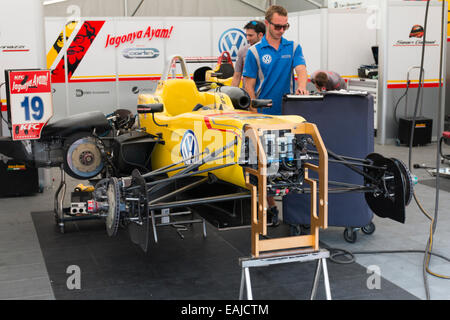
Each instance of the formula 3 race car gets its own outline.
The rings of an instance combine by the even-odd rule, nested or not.
[[[42,166],[46,163],[62,165],[67,174],[79,179],[90,179],[100,175],[100,180],[96,182],[88,214],[104,218],[108,235],[115,236],[120,228],[127,229],[133,241],[147,251],[151,226],[155,230],[155,219],[158,211],[245,200],[250,201],[252,209],[247,212],[252,226],[252,256],[257,257],[263,253],[301,248],[319,250],[319,230],[328,228],[328,193],[363,192],[369,206],[376,215],[405,223],[405,208],[411,201],[413,186],[408,168],[399,160],[386,158],[378,154],[369,154],[366,159],[356,159],[338,155],[326,149],[315,125],[298,116],[271,116],[248,111],[249,107],[260,108],[270,107],[271,100],[251,100],[243,89],[212,83],[209,90],[199,91],[199,87],[189,76],[184,59],[180,56],[172,56],[168,62],[154,94],[142,94],[138,96],[137,116],[120,110],[108,116],[91,113],[66,119],[49,126],[41,141],[33,141],[33,150],[46,150],[46,161],[34,162]],[[311,234],[267,240],[267,196],[283,196],[290,192],[307,193],[311,195]],[[341,163],[364,177],[364,186],[328,181],[328,158]],[[173,65],[180,63],[183,79],[169,78]],[[48,150],[55,150],[55,142],[64,147],[56,162]],[[73,127],[80,117],[86,120],[81,128]]]

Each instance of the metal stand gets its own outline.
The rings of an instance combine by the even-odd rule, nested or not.
[[[60,168],[61,175],[61,179],[60,184],[55,194],[54,199],[54,211],[55,221],[59,228],[61,233],[65,233],[65,221],[75,221],[88,220],[99,219],[102,217],[97,215],[89,216],[69,217],[65,216],[64,210],[63,206],[66,193],[66,186],[65,172],[62,164]]]
[[[279,264],[298,262],[305,262],[317,260],[317,264],[310,299],[313,300],[315,299],[319,282],[319,278],[323,268],[324,281],[327,300],[331,300],[331,294],[326,259],[330,257],[329,250],[322,249],[319,251],[312,252],[298,251],[291,251],[290,254],[281,255],[270,255],[260,256],[260,258],[240,258],[239,262],[242,268],[242,273],[240,289],[239,300],[243,300],[244,294],[244,288],[246,288],[247,300],[253,300],[249,268],[256,267],[261,267]]]
[[[173,226],[176,228],[177,232],[182,239],[184,239],[184,235],[180,232],[181,229],[186,230],[185,225],[189,224],[198,223],[202,223],[203,227],[203,235],[205,239],[207,236],[205,219],[194,219],[179,221],[170,221],[170,217],[187,215],[192,213],[191,211],[177,212],[170,212],[169,208],[161,209],[161,214],[156,215],[154,210],[150,210],[151,214],[152,226],[154,237],[155,243],[158,243],[158,239],[156,227],[169,226]],[[156,222],[156,218],[161,218],[160,224]]]
[[[61,179],[60,184],[55,194],[54,199],[54,206],[55,220],[58,225],[60,229],[61,233],[64,233],[64,220],[63,203],[65,196],[66,188],[65,173],[62,164],[60,168],[61,175]]]

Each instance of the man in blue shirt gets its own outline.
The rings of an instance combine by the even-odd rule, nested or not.
[[[306,65],[301,46],[292,41],[286,40],[283,36],[284,32],[289,28],[287,12],[285,8],[276,5],[272,5],[267,9],[265,17],[266,33],[262,40],[249,48],[245,62],[243,74],[245,82],[245,88],[251,99],[272,99],[272,107],[267,109],[263,109],[261,113],[273,115],[281,115],[282,103],[283,95],[294,92],[294,77],[293,70],[297,75],[297,88],[294,93],[301,95],[309,94],[306,88],[308,78],[307,74]],[[275,226],[279,225],[278,217],[279,213],[275,201],[273,197],[267,197],[268,206],[267,217],[268,222]],[[256,111],[252,107],[250,111]]]
[[[307,74],[306,65],[301,46],[292,41],[287,40],[282,36],[289,27],[287,13],[286,9],[280,6],[273,5],[267,10],[265,19],[266,33],[262,40],[250,48],[246,58],[243,75],[245,79],[245,89],[252,99],[272,99],[273,104],[271,108],[262,110],[264,114],[281,115],[282,95],[294,92],[294,79],[293,70],[297,75],[297,88],[295,93],[302,95],[308,94],[306,87],[308,78]]]

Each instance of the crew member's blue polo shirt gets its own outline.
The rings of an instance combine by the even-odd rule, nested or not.
[[[244,67],[243,76],[256,79],[255,92],[257,98],[262,99],[272,99],[273,103],[272,108],[267,108],[260,111],[265,114],[277,115],[281,115],[282,97],[286,94],[293,93],[295,84],[293,73],[294,68],[299,65],[306,65],[301,46],[297,44],[294,53],[294,42],[281,38],[280,46],[277,50],[269,44],[264,36],[261,41],[254,45],[254,49],[250,48],[247,54]],[[259,66],[253,50],[256,50],[259,57]]]

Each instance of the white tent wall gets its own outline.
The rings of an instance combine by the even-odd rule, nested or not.
[[[314,0],[313,2],[317,4],[316,5],[312,3],[305,0],[276,0],[276,4],[282,6],[288,10],[288,12],[296,12],[300,11],[317,9],[319,8],[317,5],[321,5],[322,7],[326,7],[327,0]]]
[[[4,71],[10,69],[45,69],[46,65],[44,35],[44,22],[43,7],[40,2],[33,0],[2,0],[2,8],[0,11],[0,84],[4,83]],[[50,174],[48,169],[38,168],[39,186],[43,188],[50,186]],[[6,105],[6,97],[5,84],[0,88],[0,107],[2,111],[2,117],[7,118]],[[0,120],[0,136],[11,136],[9,129],[5,122]],[[27,7],[27,11],[22,9]]]
[[[74,39],[86,23],[101,22],[102,26],[97,29],[95,38],[82,56],[73,73],[69,77],[63,75],[57,80],[52,77],[52,82],[55,111],[54,120],[74,114],[91,110],[99,110],[108,114],[118,107],[136,110],[137,93],[149,93],[154,90],[169,56],[179,54],[185,57],[219,56],[221,52],[219,46],[231,32],[232,36],[226,44],[231,47],[227,49],[234,57],[237,53],[238,46],[245,44],[245,34],[241,29],[252,17],[106,17],[83,17],[77,25],[68,40],[65,48],[60,51],[57,57],[52,60],[50,69],[58,68],[64,72],[60,64],[67,64],[63,60],[67,49],[74,43]],[[45,21],[46,29],[46,52],[51,51],[56,40],[64,28],[67,18],[46,17]],[[154,31],[160,28],[172,30],[169,37],[155,37],[151,39],[144,34],[150,29]],[[139,57],[126,55],[131,50],[135,52],[157,52],[153,56]],[[188,64],[188,70],[191,75],[201,65],[197,64]],[[141,37],[126,41],[127,35],[140,33]],[[120,37],[124,42],[113,42]],[[71,53],[73,55],[77,45],[75,44]]]
[[[352,10],[344,9],[318,9],[316,10],[310,10],[289,14],[289,21],[298,19],[298,23],[293,29],[297,28],[298,38],[293,34],[286,34],[287,39],[297,39],[301,44],[303,48],[309,74],[319,69],[331,70],[336,72],[345,78],[353,78],[357,77],[358,69],[361,65],[375,63],[370,47],[377,45],[377,32],[376,28],[372,28],[366,24],[372,14],[365,9],[356,9]]]
[[[0,84],[4,83],[4,69],[18,69],[45,68],[44,26],[43,19],[43,9],[41,4],[34,0],[2,0],[3,7],[0,11]],[[3,85],[0,90],[0,106],[3,111],[2,116],[6,118],[6,95],[5,86]],[[7,136],[11,135],[4,121],[0,121],[0,135]],[[21,10],[25,7],[29,8],[29,10]],[[17,14],[20,12],[20,20]]]
[[[256,8],[239,0],[144,0],[140,6],[141,0],[68,0],[63,2],[45,6],[43,14],[47,17],[59,17],[67,15],[67,8],[73,5],[80,7],[80,16],[107,16],[111,17],[120,16],[130,16],[136,11],[135,17],[144,16],[182,16],[199,17],[222,16],[247,16],[262,15],[264,12]]]
[[[155,88],[157,79],[160,75],[165,61],[170,55],[179,54],[186,56],[218,56],[220,53],[218,44],[225,33],[233,29],[241,32],[243,37],[242,27],[251,19],[264,17],[260,15],[243,17],[134,17],[82,18],[82,21],[93,20],[101,20],[106,21],[98,35],[81,62],[69,83],[54,83],[54,96],[58,106],[55,110],[55,119],[94,108],[107,112],[116,107],[125,107],[134,108],[136,101],[136,92],[150,92]],[[348,77],[355,77],[359,65],[373,63],[369,46],[376,44],[376,31],[366,28],[367,13],[363,10],[327,9],[317,9],[305,11],[289,13],[289,20],[291,27],[285,34],[286,38],[300,43],[303,48],[309,74],[318,69],[330,69]],[[173,28],[170,38],[146,40],[142,39],[117,45],[106,45],[108,37],[123,36],[144,29],[150,26],[154,27]],[[46,47],[48,52],[53,45],[68,18],[46,17]],[[156,48],[159,52],[159,56],[152,59],[123,59],[123,49],[138,48]],[[190,64],[188,72],[192,73],[199,66]],[[69,40],[69,43],[81,27],[81,22]],[[52,66],[53,70],[59,62],[57,58]],[[236,54],[237,48],[230,48],[232,54]],[[59,55],[59,60],[64,55],[62,50]]]
[[[240,30],[248,20],[256,18],[263,19],[263,13],[255,9],[255,15],[228,17],[219,16],[211,17],[152,16],[144,17],[122,17],[96,18],[109,21],[115,20],[114,27],[109,26],[100,34],[84,59],[89,65],[80,65],[74,76],[80,80],[99,75],[112,77],[112,81],[106,82],[97,81],[90,83],[71,83],[67,85],[70,105],[57,97],[67,89],[56,88],[55,99],[68,107],[56,111],[56,116],[64,116],[93,108],[99,108],[104,112],[116,107],[124,107],[135,108],[136,92],[149,92],[153,90],[167,57],[172,54],[177,53],[186,56],[216,56],[220,54],[218,44],[221,36],[231,29]],[[286,32],[286,38],[298,41],[303,47],[309,74],[318,69],[334,70],[346,78],[356,78],[359,66],[374,63],[371,46],[380,45],[380,73],[377,116],[378,142],[382,144],[393,143],[397,137],[396,126],[392,117],[395,102],[404,90],[397,88],[404,80],[409,65],[416,65],[421,62],[415,52],[421,48],[409,48],[414,54],[398,55],[395,43],[399,40],[408,40],[412,25],[423,22],[425,2],[419,1],[381,1],[376,13],[368,8],[315,9],[289,13],[289,21],[292,27]],[[117,36],[146,28],[150,26],[174,27],[171,39],[154,39],[150,42],[140,42],[121,44],[118,48],[108,47],[105,51],[106,33]],[[156,48],[160,51],[158,59],[123,59],[123,50],[128,47]],[[439,20],[439,1],[432,1],[430,32],[434,33]],[[48,23],[53,19],[60,19],[60,24],[47,39],[47,52],[62,28],[66,18],[45,18]],[[427,52],[428,64],[438,60],[435,47],[428,47]],[[437,95],[436,88],[426,88],[426,97],[430,95],[429,101],[434,105]],[[426,65],[428,80],[437,78],[435,67]],[[426,109],[424,116],[435,117],[436,112]],[[130,75],[135,76],[135,81],[119,79]],[[398,10],[389,5],[394,2],[404,9]],[[414,22],[408,11],[415,7]],[[109,70],[99,70],[103,66],[108,66]],[[195,71],[195,66],[190,65],[190,72]],[[152,82],[144,77],[153,77]],[[96,100],[100,103],[87,103]],[[131,25],[138,23],[139,27]],[[107,28],[114,28],[107,32]]]
[[[411,117],[414,113],[416,99],[418,90],[419,74],[418,70],[413,70],[410,74],[411,85],[407,97],[400,101],[396,115],[394,115],[395,106],[406,90],[406,82],[408,70],[414,66],[420,66],[423,40],[410,36],[411,28],[416,25],[424,25],[426,1],[408,1],[390,0],[382,3],[381,16],[382,14],[380,50],[380,69],[382,77],[379,83],[380,90],[379,121],[379,127],[378,144],[392,144],[398,139],[398,126],[395,122],[395,117]],[[433,120],[432,142],[438,139],[437,135],[438,121],[437,117],[439,108],[443,108],[445,101],[445,89],[443,92],[441,101],[443,105],[439,106],[439,75],[440,45],[446,42],[447,35],[441,40],[441,20],[442,2],[433,0],[430,5],[427,34],[427,43],[424,63],[425,77],[425,84],[423,90],[423,112],[419,110],[418,114]],[[445,72],[446,68],[444,60],[443,71]],[[443,48],[446,52],[446,44]],[[418,99],[421,104],[422,99]]]
[[[261,15],[264,11],[257,9],[262,7],[267,8],[271,3],[283,6],[290,12],[317,9],[318,7],[312,3],[304,0],[197,0],[144,0],[140,6],[141,0],[70,0],[63,2],[45,6],[44,16],[64,16],[68,7],[74,5],[80,7],[82,16],[120,16],[131,15],[136,11],[135,16],[192,16],[199,17],[222,16],[246,16]],[[320,5],[326,5],[327,0],[315,0],[314,2]]]

